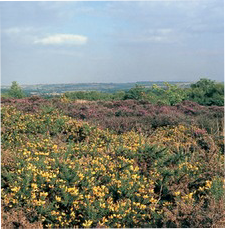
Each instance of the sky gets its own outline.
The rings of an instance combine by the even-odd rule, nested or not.
[[[157,0],[155,1],[64,1],[50,1],[0,2],[1,28],[1,85],[10,85],[13,80],[21,84],[86,83],[119,83],[143,81],[196,81],[203,77],[218,81],[224,81],[224,0],[189,0],[163,1]]]

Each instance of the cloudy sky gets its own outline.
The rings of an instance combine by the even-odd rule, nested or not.
[[[59,83],[120,82],[153,81],[159,80],[164,81],[194,81],[205,76],[213,80],[224,81],[224,0],[199,0],[161,1],[139,1],[65,2],[61,1],[53,2],[0,2],[1,26],[1,85],[10,85],[12,81],[16,81],[20,84]]]

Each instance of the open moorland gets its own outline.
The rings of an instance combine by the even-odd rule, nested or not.
[[[68,228],[147,227],[214,227],[223,218],[224,211],[224,109],[218,96],[210,97],[213,93],[198,98],[200,102],[190,101],[193,90],[197,94],[195,86],[189,96],[189,100],[185,100],[184,93],[176,88],[165,95],[158,89],[156,94],[161,96],[161,103],[155,100],[151,103],[152,94],[142,90],[138,87],[122,95],[123,99],[113,99],[106,101],[100,99],[80,100],[76,98],[77,94],[66,94],[58,98],[45,99],[37,96],[21,98],[12,97],[2,98],[1,103],[1,166],[2,228]],[[203,103],[212,103],[207,105]]]

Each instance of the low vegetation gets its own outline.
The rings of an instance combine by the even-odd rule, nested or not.
[[[123,94],[123,99],[115,101],[92,101],[84,100],[80,102],[66,94],[60,98],[46,99],[39,97],[11,98],[2,98],[1,122],[2,174],[1,188],[2,206],[2,228],[61,228],[142,227],[213,227],[224,215],[224,113],[223,106],[204,106],[192,101],[184,100],[182,89],[167,85],[168,90],[154,87],[155,95],[165,99],[159,102],[152,103],[147,99],[151,97],[150,92],[143,92],[143,88],[137,87]],[[172,97],[174,91],[181,96]],[[143,97],[131,97],[137,93]]]

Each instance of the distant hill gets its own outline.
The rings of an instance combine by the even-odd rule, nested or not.
[[[66,84],[47,84],[25,85],[20,85],[23,90],[26,94],[40,95],[44,94],[48,95],[59,95],[66,92],[75,91],[99,91],[112,93],[118,91],[125,91],[130,89],[136,85],[142,85],[140,86],[150,87],[154,84],[158,85],[159,86],[163,86],[164,81],[137,81],[139,82],[123,83],[80,83],[72,84],[74,83]],[[189,87],[192,82],[168,81],[170,82],[167,83],[174,84],[175,84],[182,88]],[[7,91],[10,87],[11,86],[3,86],[2,84],[1,88],[1,92],[3,93]]]

